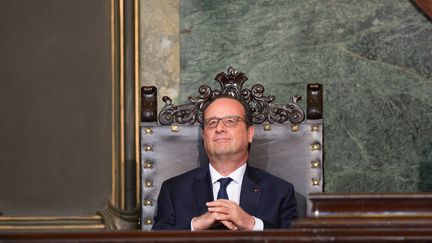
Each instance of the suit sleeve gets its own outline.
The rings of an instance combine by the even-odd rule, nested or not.
[[[294,220],[298,218],[297,206],[297,202],[295,196],[295,192],[294,188],[292,184],[289,184],[288,188],[288,192],[286,197],[283,201],[280,210],[280,227],[283,228],[291,228],[291,225]]]
[[[170,194],[169,186],[164,182],[162,185],[158,198],[157,203],[157,211],[154,220],[154,224],[151,230],[166,230],[187,229],[191,226],[182,226],[176,225],[175,211],[173,203]]]
[[[264,225],[264,229],[278,229],[283,228],[287,229],[291,227],[292,222],[298,218],[297,206],[297,202],[295,196],[295,191],[293,185],[289,183],[282,185],[284,189],[280,199],[279,203],[273,205],[278,207],[274,215],[270,218],[274,217],[275,220],[263,220]]]

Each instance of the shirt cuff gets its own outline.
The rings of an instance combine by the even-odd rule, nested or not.
[[[263,231],[264,229],[264,225],[262,220],[253,216],[255,221],[255,224],[252,230],[255,231]]]
[[[193,221],[195,218],[196,217],[192,218],[190,225],[191,227],[191,231],[195,231],[194,227],[193,226]]]

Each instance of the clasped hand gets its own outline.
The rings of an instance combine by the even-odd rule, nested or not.
[[[236,202],[224,199],[218,199],[218,200],[206,203],[208,208],[208,212],[200,216],[193,219],[192,223],[195,230],[204,230],[210,228],[216,224],[221,223],[225,225],[228,229],[233,230],[252,230],[255,223],[255,219],[250,215],[243,210]]]

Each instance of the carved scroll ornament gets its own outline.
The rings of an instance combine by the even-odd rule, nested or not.
[[[282,123],[288,120],[296,124],[300,123],[305,119],[305,114],[303,110],[297,103],[302,97],[297,95],[292,97],[291,102],[286,104],[274,103],[274,95],[264,96],[264,86],[260,84],[253,85],[251,89],[243,88],[244,82],[248,80],[245,74],[237,71],[231,67],[227,71],[219,73],[214,79],[220,83],[220,90],[212,88],[206,85],[199,86],[199,95],[195,97],[190,96],[188,99],[191,103],[176,106],[172,104],[172,99],[166,96],[162,99],[166,104],[159,114],[159,122],[163,125],[169,125],[174,122],[180,124],[194,124],[195,122],[202,123],[202,111],[213,99],[220,95],[228,95],[240,100],[248,104],[252,115],[252,119],[255,124],[260,124],[264,122],[275,123]]]

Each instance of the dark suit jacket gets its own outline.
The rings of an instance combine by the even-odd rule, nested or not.
[[[207,212],[206,202],[213,201],[213,195],[210,174],[208,166],[204,166],[190,171],[165,181],[162,185],[157,204],[157,210],[153,227],[154,230],[172,230],[179,229],[190,230],[190,225],[192,218],[203,214]],[[296,206],[295,193],[294,188],[292,184],[257,168],[247,166],[241,188],[240,203],[240,207],[248,213],[260,219],[264,222],[264,229],[275,228],[289,228],[293,220],[298,217]]]

